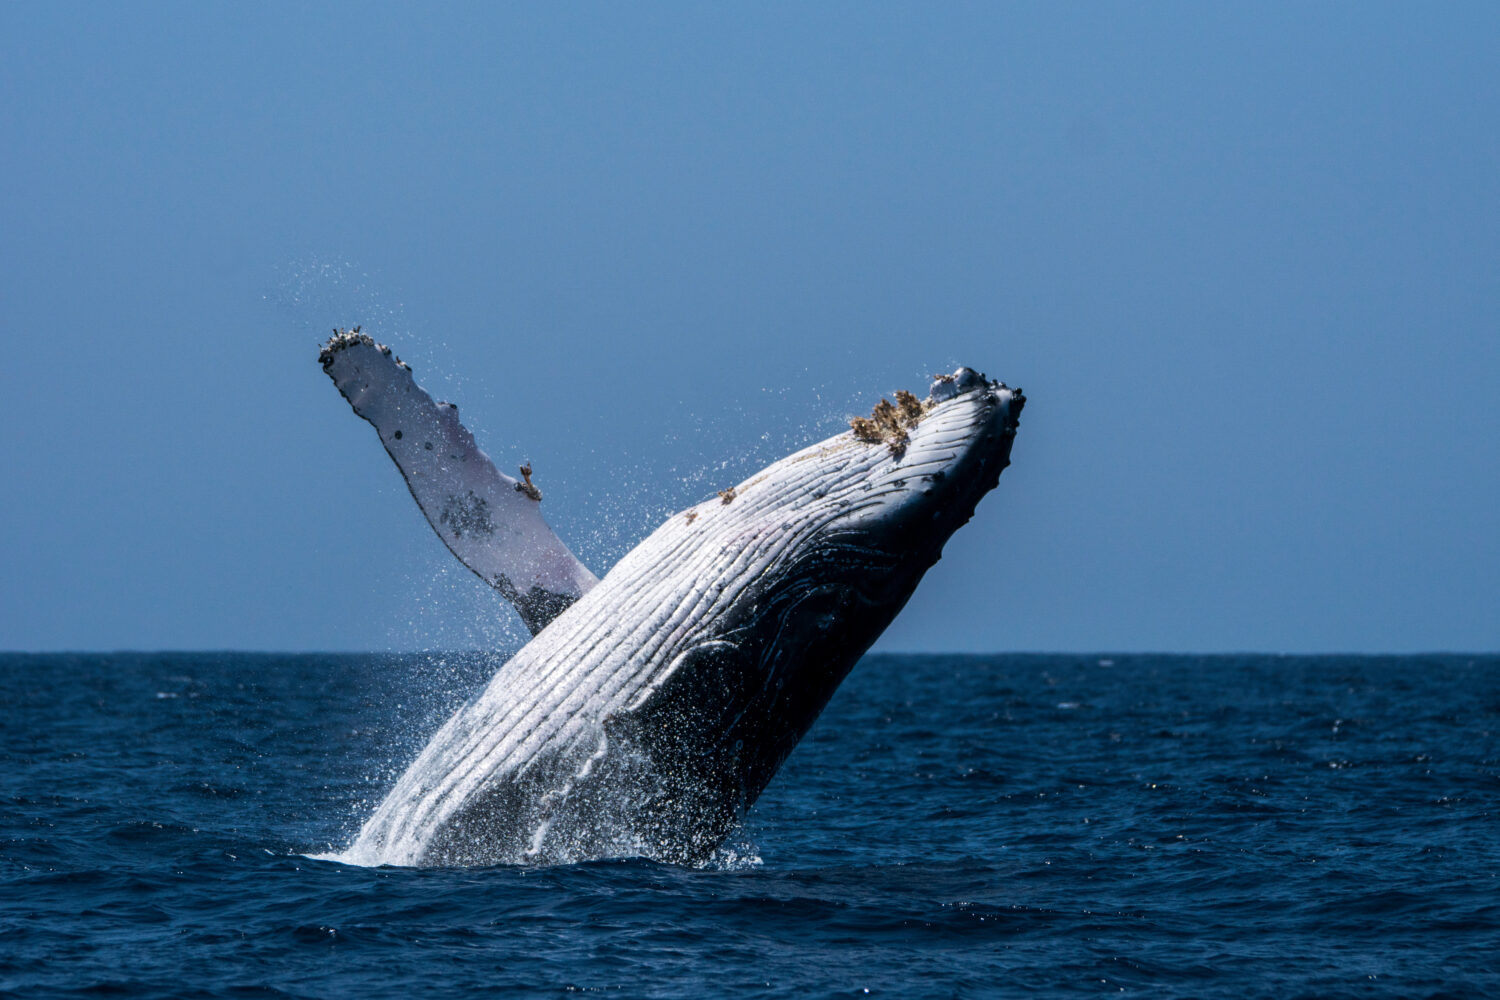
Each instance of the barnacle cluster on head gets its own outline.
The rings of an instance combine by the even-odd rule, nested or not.
[[[350,329],[334,329],[333,334],[320,351],[319,362],[326,371],[331,368],[335,358],[340,351],[358,345],[371,346],[387,357],[392,357],[392,348],[377,342],[370,336],[362,333],[360,325]],[[410,371],[410,366],[394,356],[394,363],[400,368]]]
[[[893,457],[901,457],[910,439],[908,430],[916,426],[925,414],[925,406],[911,393],[901,389],[895,393],[896,400],[894,404],[883,397],[875,406],[870,417],[855,417],[850,420],[850,426],[856,439],[869,443],[886,443]]]

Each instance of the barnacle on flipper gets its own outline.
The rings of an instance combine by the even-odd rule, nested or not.
[[[321,349],[319,355],[319,361],[326,372],[330,369],[338,352],[357,345],[371,346],[387,357],[392,357],[395,365],[410,372],[410,367],[398,357],[393,357],[391,348],[377,342],[370,336],[361,332],[361,326],[357,325],[351,329],[335,328],[331,337]]]
[[[533,471],[529,462],[519,467],[519,471],[523,479],[522,483],[516,483],[514,489],[535,501],[541,501],[542,493],[533,483],[531,478]]]

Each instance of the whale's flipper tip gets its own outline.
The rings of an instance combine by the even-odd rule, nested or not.
[[[458,559],[515,605],[528,629],[535,634],[598,581],[543,520],[538,503],[542,494],[530,481],[530,463],[523,467],[524,483],[500,472],[459,420],[456,405],[436,401],[413,379],[412,369],[387,347],[357,327],[336,330],[320,350],[318,362],[356,413],[373,426],[433,530]]]
[[[360,325],[349,329],[335,328],[331,337],[320,349],[319,361],[325,372],[330,372],[340,352],[353,347],[371,347],[385,357],[390,357],[394,365],[410,373],[411,368],[398,357],[394,357],[391,348],[374,340],[370,335],[363,333]]]

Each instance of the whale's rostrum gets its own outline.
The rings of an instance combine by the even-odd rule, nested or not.
[[[1025,396],[968,368],[935,379],[925,401],[903,393],[845,432],[792,454],[712,498],[670,517],[591,588],[587,586],[436,733],[371,816],[342,858],[352,863],[409,865],[568,862],[623,854],[691,862],[708,858],[756,799],[852,667],[904,605],[923,575],[1006,466]]]

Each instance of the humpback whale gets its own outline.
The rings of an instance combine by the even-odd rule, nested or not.
[[[434,402],[391,351],[357,329],[337,332],[319,354],[324,369],[357,413],[373,424],[431,526],[456,556],[512,603],[534,637],[437,731],[369,818],[342,858],[350,863],[411,865],[548,864],[627,855],[684,863],[702,862],[731,833],[858,660],[906,603],[921,578],[1007,466],[1024,395],[969,368],[935,377],[924,400],[904,391],[851,421],[850,430],[805,448],[665,521],[600,580],[587,570],[546,525],[528,467],[519,481],[497,470],[447,403]]]

